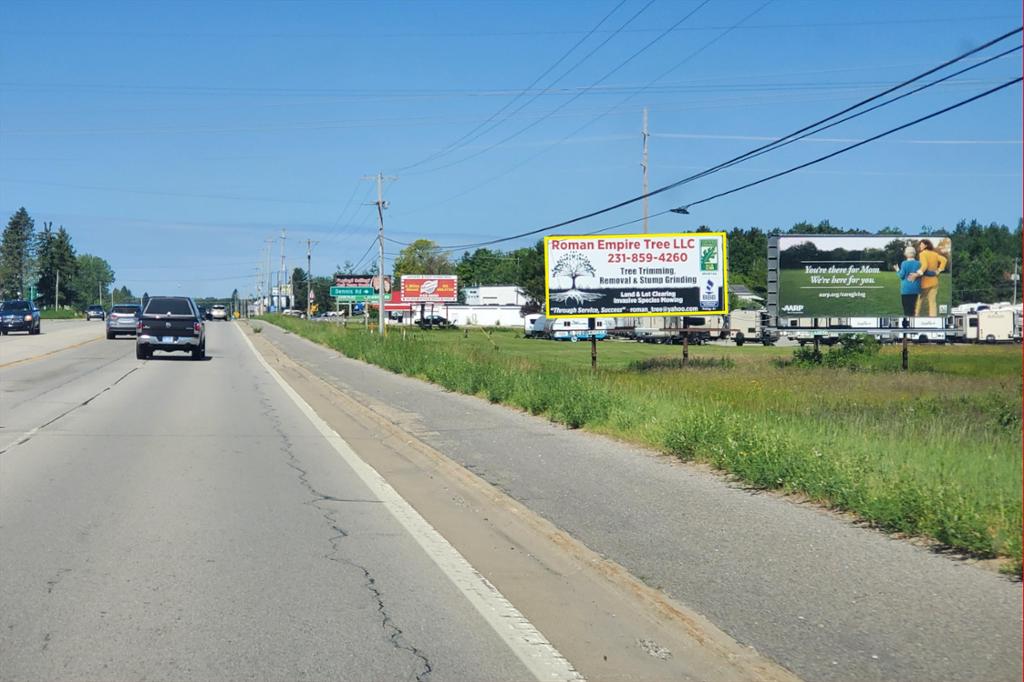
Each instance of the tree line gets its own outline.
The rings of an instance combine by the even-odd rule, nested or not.
[[[919,235],[950,236],[955,266],[953,273],[953,304],[1012,300],[1014,264],[1022,258],[1022,219],[1014,229],[999,223],[983,224],[973,219],[960,221],[952,230],[925,227],[909,232],[890,226],[873,233],[862,229],[834,226],[827,219],[818,223],[800,222],[787,229],[733,228],[727,232],[729,283],[744,285],[761,297],[767,293],[767,246],[769,237],[786,234],[834,235]],[[403,248],[394,261],[394,274],[398,279],[403,274],[455,274],[459,276],[460,300],[464,288],[485,285],[516,285],[536,301],[543,301],[545,280],[542,239],[532,246],[505,251],[485,248],[465,252],[455,260],[429,239],[419,239]],[[700,226],[696,232],[724,231],[719,228]]]
[[[15,299],[33,300],[41,307],[67,307],[82,309],[91,304],[102,304],[138,301],[137,297],[126,287],[112,289],[115,279],[115,274],[109,263],[101,257],[92,254],[76,252],[71,235],[62,225],[54,230],[52,222],[44,222],[41,230],[36,230],[35,221],[23,206],[11,216],[0,239],[0,295],[4,300]]]

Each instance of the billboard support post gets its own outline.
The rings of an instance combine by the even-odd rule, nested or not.
[[[685,317],[682,319],[683,331],[682,329],[683,338],[683,344],[682,363],[684,366],[688,365],[689,351],[689,332],[690,320]]]
[[[597,371],[597,347],[596,324],[596,318],[590,317],[588,320],[588,325],[591,349],[591,367],[592,371]]]
[[[909,355],[908,334],[907,330],[910,325],[909,319],[905,317],[902,321],[902,325],[903,329],[902,338],[901,367],[903,371],[907,371],[909,367]]]

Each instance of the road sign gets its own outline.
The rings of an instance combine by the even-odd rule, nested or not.
[[[373,287],[350,287],[332,286],[330,289],[330,295],[333,297],[363,297],[375,295],[375,291]]]

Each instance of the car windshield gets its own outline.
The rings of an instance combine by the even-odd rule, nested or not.
[[[0,310],[10,312],[21,311],[25,311],[30,309],[29,303],[24,301],[7,301],[0,306]]]
[[[175,315],[182,316],[194,314],[190,304],[188,300],[183,298],[151,298],[148,303],[145,310],[146,315]]]
[[[138,306],[130,305],[115,305],[111,311],[112,313],[127,314],[137,314],[139,310]]]
[[[90,310],[102,310],[102,307],[98,305],[92,305],[87,308]]]

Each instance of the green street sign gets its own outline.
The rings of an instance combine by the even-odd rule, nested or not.
[[[376,292],[372,287],[346,287],[332,286],[330,289],[330,295],[333,297],[360,297],[371,296]]]

